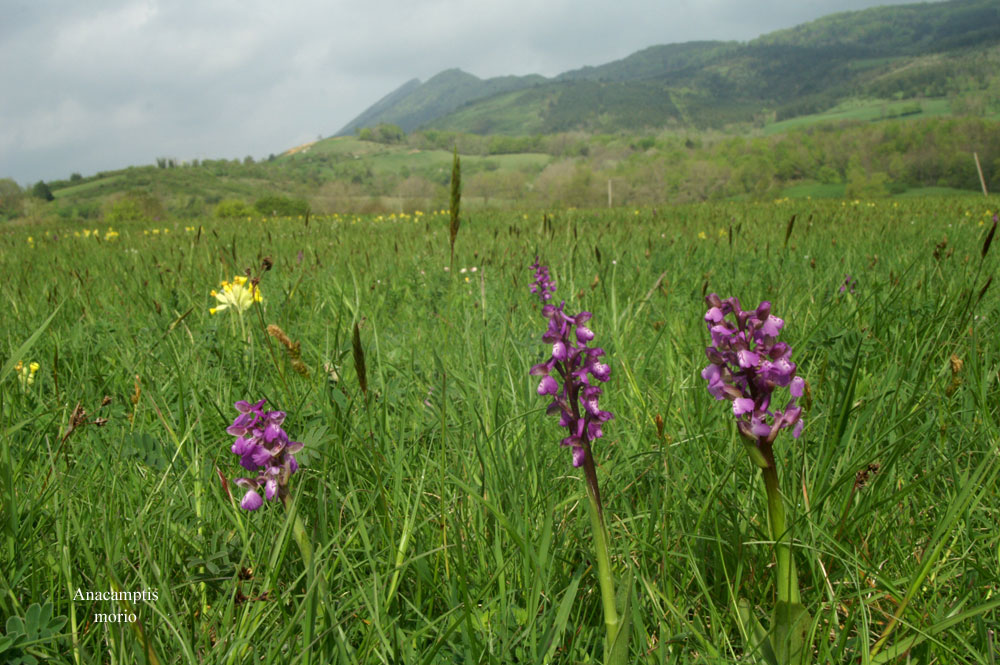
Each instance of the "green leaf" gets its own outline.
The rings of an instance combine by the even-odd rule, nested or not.
[[[25,634],[24,623],[20,617],[16,616],[10,616],[6,623],[6,635],[17,636]]]
[[[738,614],[740,622],[745,628],[749,626],[749,632],[746,636],[746,648],[751,655],[757,654],[769,665],[778,665],[777,659],[773,651],[766,631],[751,609],[748,601],[741,597],[738,602]]]
[[[25,632],[33,641],[40,631],[42,614],[40,605],[36,603],[29,606],[25,616]]]
[[[631,634],[631,602],[633,586],[633,577],[631,571],[620,591],[620,596],[624,596],[623,601],[619,600],[620,608],[620,623],[613,642],[610,646],[609,653],[607,660],[608,665],[626,665],[630,663],[629,656],[629,645]]]
[[[808,611],[802,604],[783,601],[778,601],[775,606],[773,621],[771,643],[778,665],[804,665],[810,661],[811,649],[809,643],[809,632],[812,621]]]

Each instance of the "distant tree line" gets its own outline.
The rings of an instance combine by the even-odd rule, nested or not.
[[[134,167],[108,174],[37,183],[25,189],[10,179],[0,180],[0,218],[47,214],[70,220],[107,220],[172,218],[300,216],[310,212],[348,212],[446,209],[450,171],[443,164],[455,146],[462,157],[463,187],[466,208],[486,207],[606,206],[608,185],[611,180],[615,205],[656,205],[718,199],[779,197],[787,187],[801,186],[832,195],[870,198],[922,187],[947,187],[978,192],[980,184],[971,153],[978,153],[988,188],[1000,191],[1000,122],[978,117],[913,117],[906,105],[898,107],[899,119],[874,122],[855,121],[812,125],[773,136],[675,131],[640,134],[565,132],[547,135],[489,136],[432,130],[398,134],[390,128],[377,134],[395,142],[393,151],[375,151],[369,157],[361,146],[338,150],[319,150],[257,162],[246,160],[205,160],[172,168]],[[441,157],[406,159],[417,151],[444,153]]]

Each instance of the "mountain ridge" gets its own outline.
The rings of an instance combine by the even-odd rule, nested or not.
[[[769,114],[785,119],[826,110],[852,97],[910,98],[945,94],[923,80],[986,76],[982,61],[1000,46],[1000,6],[993,0],[952,0],[943,2],[887,6],[831,14],[797,26],[768,33],[746,42],[705,40],[649,46],[614,62],[569,70],[551,78],[535,75],[479,78],[454,67],[414,86],[412,80],[364,111],[334,135],[343,136],[380,123],[396,124],[406,132],[426,128],[489,134],[586,130],[610,131],[679,126],[703,129],[750,122]],[[943,63],[922,62],[929,53],[945,55]]]

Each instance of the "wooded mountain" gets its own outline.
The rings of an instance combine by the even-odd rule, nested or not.
[[[481,79],[457,69],[447,70],[422,83],[414,78],[373,105],[336,133],[343,136],[380,123],[396,124],[406,131],[429,128],[485,134],[549,133],[579,129],[593,131],[639,130],[669,126],[709,128],[768,119],[783,119],[823,111],[851,98],[898,99],[941,96],[986,88],[997,74],[1000,57],[1000,4],[995,0],[952,0],[948,2],[901,5],[834,14],[793,28],[774,32],[745,43],[709,41],[653,46],[611,63],[569,71],[550,79],[537,75]]]

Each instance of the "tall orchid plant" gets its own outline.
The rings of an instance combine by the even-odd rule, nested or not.
[[[548,328],[541,338],[553,349],[548,359],[533,366],[529,374],[541,377],[537,390],[538,394],[552,398],[546,413],[559,415],[559,424],[568,431],[560,444],[571,449],[573,467],[583,467],[586,483],[589,510],[595,543],[598,572],[606,630],[605,654],[604,663],[626,663],[628,632],[619,619],[608,547],[608,536],[603,514],[603,508],[591,443],[604,435],[602,425],[613,418],[613,414],[600,408],[598,400],[603,390],[598,386],[610,379],[610,367],[601,360],[605,352],[601,348],[587,346],[596,336],[586,324],[593,315],[585,310],[574,316],[565,313],[565,302],[555,305],[551,303],[556,287],[548,269],[536,259],[533,265],[534,280],[529,290],[541,300],[543,316],[548,320]]]

